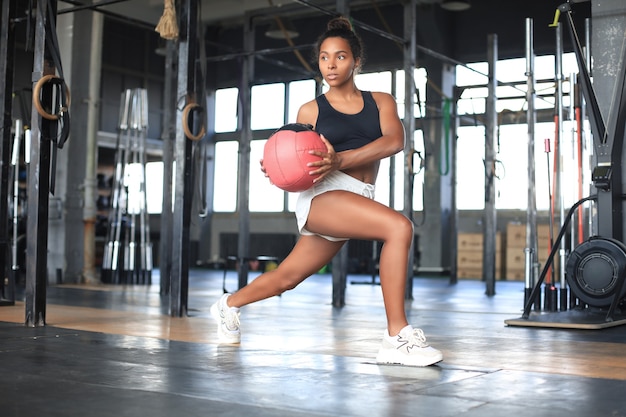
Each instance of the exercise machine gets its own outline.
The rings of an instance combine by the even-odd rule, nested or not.
[[[555,17],[554,24],[558,23],[561,16],[565,16],[565,23],[571,38],[580,72],[582,91],[589,109],[589,118],[594,140],[596,159],[591,178],[597,193],[581,199],[570,208],[539,278],[525,304],[521,319],[506,320],[505,324],[525,326],[590,328],[594,329],[626,324],[626,315],[618,308],[624,303],[626,294],[626,246],[623,242],[624,221],[621,160],[623,149],[626,124],[626,41],[622,46],[619,71],[616,80],[608,127],[604,123],[572,17],[571,3],[579,2],[575,0],[559,5]],[[574,309],[567,313],[561,312],[531,315],[530,311],[553,260],[573,214],[580,205],[589,200],[596,201],[597,233],[573,249],[566,262],[566,280],[572,292],[571,297],[575,296],[578,301]]]

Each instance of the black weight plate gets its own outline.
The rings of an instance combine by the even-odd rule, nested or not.
[[[613,300],[620,279],[624,279],[624,275],[626,271],[626,247],[620,242],[614,239],[594,237],[575,248],[568,258],[566,269],[566,279],[574,294],[580,299],[591,306],[602,307],[609,306]],[[619,296],[620,300],[626,293],[626,285],[623,286]]]

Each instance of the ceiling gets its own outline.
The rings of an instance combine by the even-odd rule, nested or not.
[[[246,12],[268,7],[268,0],[201,0],[202,20],[209,25],[215,22],[236,20],[242,18],[245,12]],[[148,24],[156,25],[164,11],[164,0],[127,0],[101,7],[100,9],[117,15],[129,17]],[[277,4],[288,2],[291,3],[291,0],[277,0]]]
[[[201,7],[202,21],[206,24],[233,24],[242,21],[246,13],[263,12],[269,13],[274,10],[278,13],[282,13],[284,9],[293,9],[293,6],[298,6],[298,2],[291,0],[201,0]],[[98,8],[98,9],[107,13],[130,18],[137,21],[152,25],[156,25],[164,10],[164,0],[95,0],[94,3],[112,3]],[[399,0],[346,0],[350,8],[367,6],[371,7],[375,4],[381,5],[387,3],[403,3]],[[330,10],[335,9],[337,1],[331,0],[313,0],[308,2]],[[430,5],[434,3],[439,3],[443,0],[417,0],[417,5]],[[66,0],[69,4],[76,5],[89,3],[85,0]],[[300,4],[299,9],[307,11],[307,6]]]
[[[488,36],[497,34],[498,57],[502,59],[525,56],[525,19],[534,19],[534,42],[536,55],[555,54],[555,30],[550,27],[556,8],[566,0],[525,0],[517,2],[498,0],[470,0],[472,8],[462,11],[448,11],[441,7],[442,0],[417,0],[416,28],[418,49],[418,62],[437,61],[436,55],[423,52],[429,50],[458,62],[468,63],[486,60]],[[207,38],[215,47],[213,51],[207,49],[207,56],[218,56],[242,50],[243,38],[242,25],[246,16],[254,16],[255,50],[287,47],[287,41],[266,38],[265,33],[274,16],[288,18],[300,35],[293,43],[303,46],[312,44],[336,8],[337,0],[201,0],[200,9],[203,23],[207,29]],[[399,37],[403,32],[403,5],[408,0],[345,0],[354,20]],[[105,14],[145,28],[152,31],[163,14],[165,0],[94,0],[95,4],[111,4],[97,8]],[[377,70],[402,67],[402,51],[393,42],[367,30],[358,30],[366,45],[366,70]],[[260,62],[256,68],[256,75],[268,83],[277,78],[294,79],[300,75],[289,74],[289,70]],[[238,70],[237,62],[232,61],[216,64],[218,77],[226,84],[231,83]],[[585,2],[575,5],[575,20],[580,32],[584,26],[584,19],[591,15],[591,4]],[[272,55],[275,61],[295,67],[303,67],[291,51],[281,55]],[[64,0],[70,7],[88,4],[88,0]],[[564,36],[564,51],[571,51],[569,36]]]
[[[487,34],[494,33],[498,35],[501,49],[506,56],[523,54],[525,17],[535,18],[535,41],[541,54],[554,46],[554,31],[547,27],[552,21],[555,9],[566,0],[525,0],[516,2],[500,0],[470,0],[471,8],[462,12],[447,11],[440,7],[441,0],[417,0],[418,15],[417,28],[423,38],[417,42],[427,45],[430,37],[436,50],[447,39],[450,45],[444,52],[467,62],[480,57],[471,51],[476,48],[484,52]],[[201,14],[204,25],[220,27],[236,27],[241,25],[247,13],[270,18],[274,15],[289,16],[295,19],[322,17],[328,19],[321,10],[334,11],[338,2],[334,0],[307,0],[303,3],[293,0],[201,0]],[[92,0],[96,3],[109,4],[97,8],[104,13],[148,27],[155,27],[163,13],[165,0]],[[374,11],[381,16],[385,14],[385,7],[401,10],[406,0],[345,0],[351,12],[368,9]],[[585,3],[575,5],[578,21],[590,16],[590,2],[581,0]],[[386,18],[398,34],[402,32],[402,15]],[[89,0],[63,0],[71,6],[88,4]],[[384,19],[372,19],[378,28],[386,30],[381,23]],[[321,29],[318,25],[316,33]]]

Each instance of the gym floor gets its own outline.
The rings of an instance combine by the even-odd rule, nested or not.
[[[388,417],[414,416],[499,417],[507,415],[565,417],[626,417],[626,326],[616,326],[598,330],[506,326],[505,320],[521,317],[524,292],[522,281],[497,281],[495,297],[485,296],[485,284],[479,280],[464,280],[450,286],[447,278],[414,278],[414,300],[406,304],[411,324],[424,329],[430,343],[444,352],[444,362],[425,368],[375,365],[374,360],[385,326],[379,285],[351,285],[351,281],[370,281],[370,276],[349,276],[345,308],[331,307],[331,275],[314,275],[294,291],[242,308],[242,344],[238,346],[218,345],[209,307],[222,293],[222,272],[200,269],[190,272],[189,315],[181,319],[168,316],[168,297],[160,298],[157,270],[151,286],[50,286],[47,290],[47,327],[24,327],[25,303],[0,307],[0,417],[202,416],[261,417],[365,416]],[[236,272],[228,272],[227,287],[236,286]]]

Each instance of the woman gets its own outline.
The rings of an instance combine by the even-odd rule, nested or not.
[[[396,102],[388,93],[359,91],[353,79],[363,63],[363,50],[361,42],[346,18],[335,18],[329,22],[327,30],[318,39],[316,50],[320,72],[330,88],[326,93],[305,104],[299,110],[296,122],[311,125],[320,133],[328,152],[310,151],[323,159],[309,164],[312,174],[319,174],[312,188],[300,194],[296,209],[296,215],[301,236],[288,257],[274,270],[261,275],[237,292],[225,295],[211,307],[211,312],[218,323],[218,334],[222,342],[240,343],[239,307],[289,291],[318,271],[333,258],[349,238],[382,241],[383,245],[380,257],[380,278],[387,319],[387,327],[376,362],[420,366],[427,366],[443,360],[441,352],[429,346],[422,331],[409,326],[404,308],[405,282],[410,247],[413,239],[413,224],[405,216],[373,200],[375,183],[380,160],[404,150],[404,128],[398,116]]]

